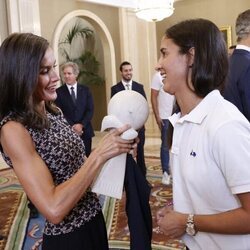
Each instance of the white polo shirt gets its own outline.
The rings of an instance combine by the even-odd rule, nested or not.
[[[171,151],[173,180],[173,190],[174,210],[182,213],[207,214],[216,214],[238,208],[240,204],[237,198],[236,194],[250,192],[250,124],[247,120],[234,105],[224,99],[216,89],[210,93],[188,114],[180,118],[180,114],[175,114],[171,116],[170,120],[174,127],[173,142]],[[198,232],[194,237],[185,234],[183,239],[187,246],[192,250],[200,249],[209,250],[250,250],[250,234],[246,235],[228,235]]]
[[[159,91],[158,98],[157,97],[159,113],[161,119],[168,119],[168,117],[172,115],[173,107],[175,99],[174,95],[171,95],[164,91],[163,86],[164,86],[162,82],[162,77],[160,73],[161,72],[156,72],[153,76],[151,86],[152,89]]]

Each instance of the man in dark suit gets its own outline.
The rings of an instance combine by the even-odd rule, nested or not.
[[[144,125],[138,132],[138,136],[140,141],[137,147],[137,164],[130,154],[127,155],[125,176],[124,185],[126,193],[126,211],[128,219],[128,224],[130,232],[130,249],[133,250],[142,249],[147,250],[151,250],[152,228],[152,219],[149,201],[150,194],[151,188],[146,179],[146,168],[144,156],[145,130]],[[121,91],[128,90],[133,90],[143,95],[146,100],[146,95],[144,91],[143,85],[132,80],[133,71],[132,67],[130,63],[125,61],[120,65],[120,69],[122,80],[115,85],[111,87],[111,98],[117,93]]]
[[[139,93],[145,97],[147,100],[146,95],[143,86],[143,85],[132,80],[133,73],[133,69],[131,64],[129,62],[125,61],[120,65],[121,78],[122,77],[121,81],[119,82],[115,85],[111,87],[111,98],[117,93],[124,90],[133,90]],[[138,136],[140,140],[140,141],[137,148],[137,164],[140,168],[145,176],[146,174],[146,168],[144,156],[145,133],[145,127],[143,126],[138,132]]]
[[[79,69],[77,64],[72,62],[67,62],[61,66],[62,75],[65,83],[57,89],[57,98],[55,102],[57,106],[61,109],[66,119],[73,129],[82,139],[84,143],[85,147],[86,157],[91,153],[92,141],[92,137],[94,136],[94,132],[91,124],[91,120],[93,116],[94,109],[93,98],[91,93],[88,87],[81,85],[77,82],[77,78],[79,74]]]
[[[235,105],[243,114],[250,122],[250,8],[242,13],[237,17],[235,31],[236,29],[237,41],[237,45],[233,53],[230,57],[229,62],[230,62],[229,69],[229,73],[224,92],[224,97]]]

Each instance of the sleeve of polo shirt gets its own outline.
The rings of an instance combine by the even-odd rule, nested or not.
[[[159,91],[161,89],[162,81],[160,77],[157,73],[155,73],[152,78],[151,86],[151,90],[152,89]]]
[[[237,194],[246,192],[250,192],[250,127],[247,122],[239,121],[234,120],[226,123],[219,128],[217,130],[212,140],[212,153],[216,162],[218,166],[221,170],[233,194]]]

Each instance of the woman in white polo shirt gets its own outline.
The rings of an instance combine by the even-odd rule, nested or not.
[[[228,71],[228,58],[225,43],[219,30],[212,22],[202,19],[194,19],[181,22],[169,28],[162,40],[160,50],[161,54],[158,64],[158,68],[166,77],[163,82],[165,91],[175,96],[181,112],[174,115],[169,119],[174,129],[172,140],[171,153],[172,160],[171,167],[173,178],[173,210],[169,208],[162,209],[157,215],[158,223],[161,231],[170,238],[182,238],[189,249],[194,250],[198,249],[213,250],[219,249],[236,250],[250,250],[250,124],[234,105],[224,100],[219,91],[223,86]]]

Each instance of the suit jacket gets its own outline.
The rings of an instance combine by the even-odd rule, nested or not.
[[[143,85],[134,81],[132,81],[132,90],[133,90],[139,93],[145,97],[145,99],[147,99],[146,96],[143,86]],[[119,82],[115,85],[111,87],[111,98],[117,93],[123,90],[125,90],[123,83],[121,81]]]
[[[66,84],[64,84],[56,90],[57,94],[57,98],[55,101],[56,105],[61,109],[66,119],[71,126],[77,123],[81,123],[84,127],[84,132],[82,138],[86,139],[90,138],[94,136],[94,133],[93,128],[91,124],[91,120],[93,116],[94,110],[93,98],[91,93],[88,87],[81,85],[77,83],[77,99],[75,104],[72,99],[69,91]]]
[[[250,52],[240,49],[235,49],[230,59],[229,73],[225,87],[224,95],[225,99],[226,99],[233,103],[243,114],[250,122]]]

